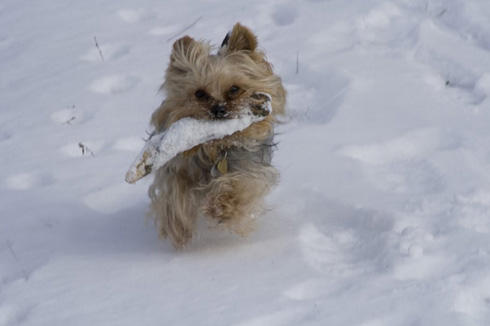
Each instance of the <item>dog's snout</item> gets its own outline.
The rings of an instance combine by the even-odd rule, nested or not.
[[[221,104],[217,104],[219,105],[215,105],[211,110],[211,113],[217,118],[222,118],[226,116],[227,114],[226,106]]]

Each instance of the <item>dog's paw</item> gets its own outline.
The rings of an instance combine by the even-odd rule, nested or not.
[[[226,179],[213,186],[206,196],[205,204],[203,208],[204,214],[208,217],[214,220],[219,224],[224,223],[234,218],[237,212],[236,208],[239,204],[238,196],[236,196],[232,181]]]
[[[215,180],[209,189],[205,197],[205,203],[203,207],[203,212],[210,222],[212,227],[224,228],[244,237],[254,229],[256,219],[262,212],[262,206],[259,200],[249,192],[255,189],[248,184],[244,184],[245,180],[241,179],[228,178],[222,177]]]

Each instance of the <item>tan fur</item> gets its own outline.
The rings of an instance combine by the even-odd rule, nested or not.
[[[270,165],[275,116],[284,113],[286,93],[279,77],[275,75],[263,52],[257,50],[257,38],[248,28],[236,23],[230,36],[228,44],[221,48],[219,54],[211,54],[212,48],[208,43],[185,36],[174,43],[162,90],[167,94],[166,99],[153,114],[151,121],[157,131],[163,131],[173,123],[185,117],[200,119],[216,119],[212,109],[220,105],[226,108],[226,118],[233,118],[253,92],[264,92],[271,95],[273,113],[264,120],[226,138],[202,144],[177,156],[156,172],[155,179],[148,192],[152,201],[150,211],[162,238],[170,238],[176,248],[180,248],[192,238],[198,216],[203,214],[213,225],[224,226],[242,236],[252,229],[254,219],[265,211],[263,199],[278,180],[278,171]],[[215,168],[217,163],[225,158],[230,169],[223,174]],[[206,97],[197,97],[196,91],[203,91]]]

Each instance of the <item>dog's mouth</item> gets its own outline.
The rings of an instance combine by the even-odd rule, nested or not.
[[[260,92],[254,92],[248,96],[241,99],[230,106],[223,102],[217,104],[212,107],[208,112],[211,120],[218,120],[233,119],[237,118],[240,114],[240,112],[248,111],[255,116],[266,117],[271,114],[272,110],[271,103],[272,100],[270,95],[266,93]]]

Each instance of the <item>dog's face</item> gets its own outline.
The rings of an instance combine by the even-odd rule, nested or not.
[[[246,27],[236,24],[230,34],[228,34],[217,54],[211,54],[212,48],[207,42],[197,41],[187,36],[180,39],[174,43],[169,66],[166,73],[166,79],[162,87],[167,96],[165,103],[155,113],[152,118],[153,124],[159,129],[166,128],[172,123],[184,117],[190,117],[209,120],[233,118],[250,100],[250,95],[256,92],[263,92],[271,95],[272,101],[273,114],[284,113],[285,94],[280,78],[273,74],[271,65],[267,62],[263,53],[257,50],[257,40],[255,35]]]

